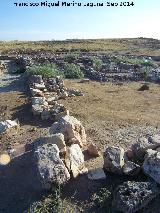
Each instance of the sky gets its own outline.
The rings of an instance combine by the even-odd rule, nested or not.
[[[46,0],[0,0],[0,40],[48,40],[79,39],[111,38],[127,38],[144,37],[160,39],[160,30],[159,26],[160,16],[160,0],[133,0],[134,6],[126,7],[76,7],[34,7],[16,7],[13,3],[35,3],[46,2]],[[90,2],[97,3],[103,2],[105,6],[107,1],[106,0],[74,0],[74,2],[81,2],[82,4]],[[47,3],[54,3],[59,0],[47,0]],[[118,0],[108,1],[109,2],[115,2],[119,3],[124,1]],[[65,0],[67,2],[73,2],[73,0]],[[61,0],[60,4],[65,1]]]

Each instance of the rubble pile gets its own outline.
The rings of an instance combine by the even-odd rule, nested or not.
[[[149,177],[150,181],[152,178],[152,181],[140,182],[132,181],[126,182],[119,186],[116,190],[114,194],[114,205],[117,210],[127,213],[129,212],[132,213],[136,212],[144,207],[160,193],[160,189],[157,184],[160,184],[160,142],[160,135],[154,135],[147,138],[138,138],[136,143],[132,145],[132,147],[126,151],[122,148],[118,147],[107,147],[104,153],[104,170],[110,172],[117,174],[122,176],[123,175],[127,177],[137,177],[140,173],[140,172]]]
[[[58,100],[69,98],[67,97],[81,96],[84,94],[83,93],[79,91],[71,89],[67,89],[64,85],[64,83],[62,79],[58,76],[54,78],[47,78],[43,79],[41,75],[31,75],[28,80],[30,92],[32,97],[31,96],[32,109],[33,115],[36,115],[41,116],[41,119],[44,120],[50,119],[56,121],[60,118],[66,115],[69,115],[69,111],[66,109],[64,105],[58,103]]]
[[[19,66],[20,70],[26,70],[27,67],[43,65],[47,64],[52,63],[56,64],[60,70],[64,70],[66,62],[72,63],[80,67],[83,72],[87,78],[98,81],[106,82],[111,81],[111,82],[120,81],[124,82],[127,81],[138,81],[145,80],[153,82],[159,82],[160,78],[160,70],[159,66],[156,62],[156,60],[154,57],[140,56],[129,55],[124,57],[123,55],[110,55],[102,53],[95,53],[83,52],[79,53],[76,58],[71,52],[71,54],[64,52],[58,53],[54,53],[50,51],[46,50],[47,51],[41,50],[33,50],[29,49],[27,50],[21,50],[15,51],[17,50],[11,52],[12,55],[16,56],[15,64]],[[96,67],[94,60],[97,59],[101,61],[99,67]],[[66,57],[71,58],[70,60]]]

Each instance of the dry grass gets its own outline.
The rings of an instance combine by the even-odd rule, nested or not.
[[[88,134],[97,144],[101,149],[108,143],[113,145],[113,143],[120,145],[120,141],[116,141],[110,136],[116,131],[120,129],[124,129],[132,126],[145,127],[150,126],[156,128],[160,128],[160,100],[159,96],[160,92],[160,86],[155,84],[150,84],[150,90],[142,92],[136,91],[141,85],[143,83],[133,83],[125,84],[122,86],[113,85],[109,83],[102,85],[97,82],[92,82],[83,84],[76,81],[70,81],[66,80],[65,85],[70,88],[75,88],[80,90],[84,92],[85,96],[83,97],[77,97],[69,99],[62,101],[67,108],[68,108],[72,115],[76,117],[83,122]],[[127,146],[130,144],[123,144],[126,142],[122,141],[122,145]]]
[[[160,45],[160,41],[158,40],[150,39],[139,38],[135,39],[103,39],[87,40],[59,41],[50,41],[32,42],[26,41],[24,42],[20,41],[4,42],[0,42],[0,52],[5,52],[16,49],[30,49],[35,50],[39,49],[44,50],[59,51],[64,50],[62,51],[67,51],[71,50],[76,51],[84,51],[82,50],[91,51],[100,51],[112,54],[118,54],[149,55],[159,55],[160,53],[159,47]]]
[[[72,113],[77,115],[87,121],[95,119],[110,120],[114,120],[115,122],[130,123],[148,123],[155,126],[160,122],[160,100],[159,96],[160,92],[160,85],[150,84],[150,90],[142,92],[136,91],[141,85],[141,83],[136,83],[124,84],[123,86],[113,85],[109,83],[102,85],[97,82],[92,82],[84,84],[82,83],[77,83],[77,81],[67,81],[66,79],[65,86],[75,88],[83,91],[86,96],[67,100],[65,103]]]

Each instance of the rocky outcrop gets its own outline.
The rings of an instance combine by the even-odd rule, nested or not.
[[[40,181],[41,181],[43,188],[44,188],[48,189],[52,187],[53,184],[61,185],[66,183],[70,178],[70,175],[62,160],[60,159],[59,154],[59,150],[57,145],[55,144],[45,144],[43,145],[38,147],[35,151],[34,158],[35,156],[35,161],[37,169],[37,173]]]
[[[116,190],[114,194],[114,198],[113,203],[114,207],[121,212],[128,213],[132,213],[136,212],[144,207],[151,201],[160,193],[159,189],[155,184],[148,182],[134,182],[128,181],[119,186]]]
[[[54,123],[49,130],[50,134],[62,133],[64,135],[65,143],[69,145],[74,143],[78,144],[82,147],[86,142],[86,135],[85,130],[80,121],[77,120],[77,119],[72,116],[69,116],[67,115],[59,119],[59,121]]]

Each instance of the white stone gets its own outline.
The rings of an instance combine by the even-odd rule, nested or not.
[[[31,98],[32,104],[33,105],[37,104],[40,105],[44,105],[46,101],[46,98],[44,97],[33,97]]]
[[[58,122],[54,123],[49,130],[50,134],[60,133],[64,134],[65,142],[69,144],[70,144],[71,141],[74,140],[74,142],[78,144],[82,147],[86,142],[86,137],[85,130],[80,121],[79,121],[75,118],[72,116],[66,115],[58,120]]]
[[[39,115],[43,112],[44,108],[43,106],[38,104],[34,104],[33,106],[32,104],[32,109],[33,115]]]
[[[45,88],[45,84],[44,83],[38,84],[39,83],[34,83],[34,88],[37,89],[44,90]]]
[[[17,120],[12,120],[14,121],[10,120],[8,120],[0,122],[0,134],[4,133],[5,132],[9,129],[13,128],[17,128],[19,126],[19,122],[18,124]]]
[[[30,88],[31,95],[34,96],[44,96],[43,92],[42,91],[38,89]]]
[[[84,156],[79,145],[77,144],[72,144],[74,145],[70,145],[72,146],[68,148],[66,155],[66,160],[65,158],[66,165],[70,172],[71,171],[72,173],[74,178],[78,176],[85,167],[84,166]]]
[[[66,152],[66,145],[64,139],[64,135],[62,133],[59,133],[51,135],[45,137],[45,143],[52,144],[56,144],[58,147],[61,153],[62,152]]]

